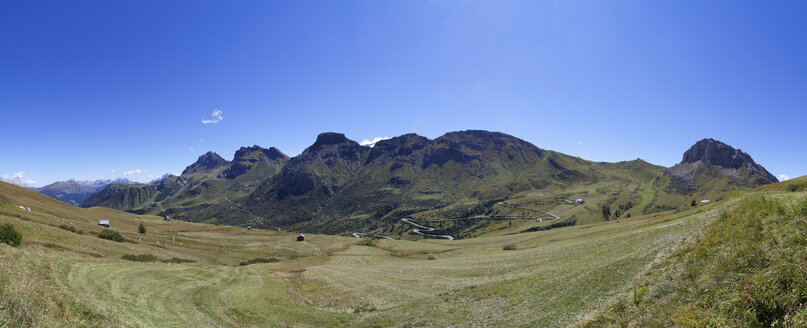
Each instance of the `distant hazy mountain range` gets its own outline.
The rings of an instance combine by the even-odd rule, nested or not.
[[[110,184],[114,183],[125,184],[129,184],[136,183],[129,180],[125,179],[113,179],[88,181],[70,180],[57,182],[38,188],[28,188],[36,191],[69,204],[78,206],[83,202],[91,195],[103,189]]]
[[[563,211],[574,223],[616,219],[688,206],[694,199],[717,199],[730,190],[750,189],[778,180],[744,153],[716,140],[704,139],[685,152],[681,163],[668,168],[637,160],[613,163],[594,162],[537,147],[529,142],[502,133],[472,130],[448,133],[433,140],[413,133],[379,141],[373,147],[363,146],[339,133],[321,133],[314,143],[297,156],[290,158],[276,148],[244,147],[238,150],[231,162],[212,152],[205,153],[179,176],[172,175],[148,184],[110,184],[84,201],[81,206],[103,206],[140,213],[166,215],[176,219],[332,233],[359,231],[396,232],[402,217],[413,216],[440,218],[497,212],[496,204],[503,201],[542,205],[549,200],[575,197],[587,200],[586,204]],[[456,229],[472,230],[467,225]]]

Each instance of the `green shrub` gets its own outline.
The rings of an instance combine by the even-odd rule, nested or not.
[[[142,254],[138,255],[130,254],[126,254],[121,257],[122,259],[130,261],[141,262],[153,262],[158,260],[159,259],[155,256],[150,254]]]
[[[111,240],[117,242],[124,242],[125,240],[123,236],[119,233],[117,231],[111,230],[103,230],[102,232],[98,234],[98,237],[104,239]]]
[[[21,244],[22,236],[19,232],[14,229],[13,225],[7,223],[4,224],[0,224],[0,242],[5,243],[13,247],[17,247]]]
[[[61,225],[59,225],[58,228],[60,228],[64,230],[79,234],[83,234],[85,233],[81,230],[77,230],[74,226],[63,224]]]
[[[799,192],[804,190],[807,185],[807,184],[803,183],[798,183],[800,184],[793,184],[787,185],[786,190],[792,192]]]
[[[67,231],[74,232],[75,234],[76,230],[73,226],[72,226],[64,224],[62,224],[57,227]]]
[[[276,258],[255,258],[250,260],[242,262],[239,265],[243,266],[248,265],[259,263],[269,263],[278,262],[280,261]]]
[[[512,244],[508,244],[503,247],[503,250],[517,250],[517,249],[516,245]]]
[[[184,263],[194,263],[198,262],[194,260],[184,259],[174,257],[169,259],[163,260],[161,260],[161,262],[168,263],[175,263],[179,264]]]
[[[431,255],[429,257],[428,255],[428,260],[437,260],[437,258],[435,256]]]
[[[138,232],[141,234],[146,234],[147,231],[146,230],[145,225],[144,227],[143,223],[140,223],[140,224],[138,228]]]
[[[362,240],[356,243],[356,245],[363,246],[376,247],[376,245],[374,241],[370,239],[362,239]]]

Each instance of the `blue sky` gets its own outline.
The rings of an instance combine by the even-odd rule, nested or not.
[[[0,4],[0,108],[2,114],[0,175],[15,176],[39,186],[58,180],[127,177],[141,182],[166,173],[178,173],[208,149],[230,159],[239,146],[275,146],[293,157],[311,144],[319,132],[338,131],[357,141],[414,132],[431,138],[456,130],[483,129],[513,134],[538,146],[595,161],[643,160],[670,167],[696,141],[710,136],[742,149],[775,175],[807,175],[804,126],[807,117],[807,1],[791,1],[211,1],[5,1]],[[211,114],[220,109],[220,121]]]

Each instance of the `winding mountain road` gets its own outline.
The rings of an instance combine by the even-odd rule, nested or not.
[[[432,232],[436,230],[435,228],[419,224],[412,221],[413,220],[420,220],[410,217],[405,217],[400,220],[415,227],[411,232],[417,234],[424,236],[452,240],[456,239],[450,235],[435,234],[427,233],[428,232]],[[484,215],[476,215],[462,218],[436,219],[423,219],[420,221],[429,221],[433,222],[446,221],[452,221],[474,219],[507,219],[514,218],[518,219],[529,218],[535,218],[533,217],[525,217],[505,216],[495,217]],[[500,202],[499,205],[544,213],[552,217],[551,219],[560,219],[561,217],[548,211],[516,205],[512,205]],[[351,234],[360,239],[361,235],[365,235],[365,233],[355,232]],[[393,238],[382,235],[374,234],[375,237],[384,238],[394,240]]]
[[[454,236],[446,235],[428,234],[421,231],[420,230],[420,229],[424,229],[428,231],[435,231],[435,228],[421,225],[410,221],[411,218],[407,217],[400,220],[407,223],[416,227],[416,228],[411,231],[414,233],[419,234],[424,236],[428,236],[438,238],[442,238],[450,240],[454,240]]]
[[[382,238],[391,240],[395,240],[394,238],[384,235],[377,234],[373,234],[373,237]],[[366,235],[366,233],[356,232],[355,232],[351,234],[357,238],[361,239],[361,236],[359,235]]]

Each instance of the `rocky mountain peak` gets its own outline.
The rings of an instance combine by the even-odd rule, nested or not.
[[[283,159],[288,159],[289,157],[278,149],[274,147],[270,147],[270,148],[265,151],[265,152],[267,156],[270,160]]]
[[[269,150],[256,145],[249,147],[242,147],[236,151],[233,161],[237,161],[242,160],[254,154],[259,154],[261,153],[269,159],[271,160],[284,159],[290,158],[278,149],[274,147],[270,147]]]
[[[691,192],[695,190],[701,190],[715,184],[725,183],[736,186],[744,186],[744,188],[752,188],[758,186],[778,182],[777,178],[760,165],[754,162],[750,155],[714,139],[708,138],[699,141],[684,153],[682,162],[668,169],[666,174],[672,178],[670,185],[665,191],[672,192]]]
[[[412,149],[421,149],[426,147],[430,141],[428,138],[412,133],[380,141],[374,146],[373,152],[384,152],[398,155],[397,150],[401,149],[405,152],[403,155],[410,153]]]
[[[327,133],[322,133],[318,135],[316,142],[310,148],[318,148],[323,146],[341,144],[339,143],[351,142],[344,134],[331,132],[325,132]]]
[[[504,133],[481,130],[468,130],[447,133],[435,140],[436,143],[456,143],[477,151],[481,151],[490,147],[497,148],[501,148],[507,145],[511,145],[531,150],[539,153],[543,153],[541,149],[526,141]]]
[[[425,137],[412,133],[388,139],[379,141],[375,145],[370,153],[367,163],[371,162],[377,158],[384,156],[388,156],[391,160],[401,160],[409,162],[414,162],[415,160],[410,158],[413,154],[426,148],[427,148],[431,140]]]
[[[682,163],[694,163],[700,161],[709,165],[714,165],[726,168],[739,168],[745,165],[748,166],[756,164],[753,160],[750,155],[714,139],[708,138],[699,141],[683,154]]]
[[[234,158],[229,167],[222,172],[221,177],[232,179],[242,175],[248,171],[256,168],[262,173],[257,175],[264,177],[274,174],[277,165],[281,166],[290,158],[278,149],[274,147],[267,149],[255,145],[250,147],[242,147],[236,151]]]
[[[195,173],[205,171],[212,169],[216,167],[227,165],[229,162],[217,154],[211,151],[209,151],[199,157],[197,161],[193,164],[187,167],[182,173],[183,174]]]

